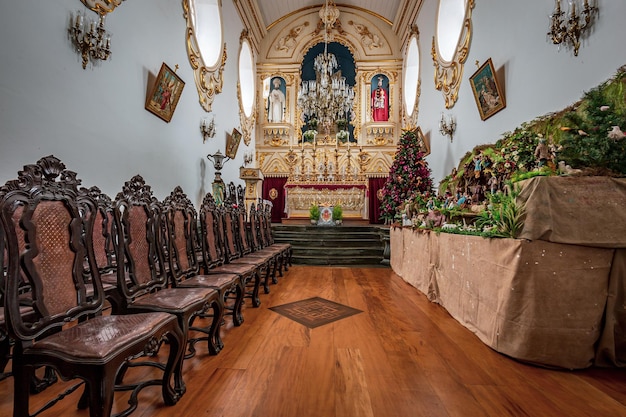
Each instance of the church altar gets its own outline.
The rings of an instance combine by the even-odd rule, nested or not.
[[[368,219],[367,206],[368,208],[368,187],[366,181],[352,181],[342,182],[334,181],[329,183],[317,182],[288,182],[285,186],[285,212],[288,218],[309,217],[309,209],[312,205],[341,206],[343,211],[344,218],[349,218]]]

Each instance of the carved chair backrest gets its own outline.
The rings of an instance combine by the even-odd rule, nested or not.
[[[113,204],[113,215],[115,223],[113,230],[113,245],[117,262],[117,284],[118,290],[123,297],[122,302],[129,306],[136,298],[160,289],[167,285],[167,277],[163,252],[162,215],[160,204],[153,195],[151,188],[140,175],[136,175],[124,184],[122,191],[118,193]]]
[[[167,233],[167,246],[168,260],[170,276],[174,285],[178,284],[187,277],[197,274],[199,267],[196,256],[197,218],[197,213],[191,202],[180,186],[177,186],[165,200],[162,204]]]
[[[86,190],[80,190],[89,194],[92,199],[96,201],[97,205],[97,210],[95,214],[94,225],[94,232],[92,237],[96,263],[101,272],[109,271],[115,268],[114,256],[111,238],[111,229],[113,224],[112,201],[110,197],[102,192],[98,187],[94,186]]]
[[[239,205],[238,208],[233,210],[233,213],[236,217],[236,228],[238,232],[238,241],[240,248],[240,253],[242,256],[248,254],[252,251],[249,235],[249,225],[247,219],[246,220],[247,215],[245,205]]]
[[[207,270],[220,265],[224,264],[224,249],[219,231],[224,229],[221,226],[221,216],[218,215],[218,211],[213,197],[209,192],[204,196],[200,211],[200,224],[202,240],[203,265],[203,269]]]
[[[270,245],[274,244],[274,240],[271,225],[271,217],[272,219],[271,212],[272,208],[271,204],[265,204],[263,214],[264,212],[264,222],[263,224],[265,228],[265,232],[267,244]]]
[[[267,232],[266,222],[266,218],[264,208],[264,204],[260,202],[257,208],[257,213],[259,224],[259,234],[262,246],[265,247],[269,246],[269,238]]]
[[[79,180],[74,172],[67,170],[59,159],[51,155],[41,159],[35,164],[26,166],[18,174],[18,179],[10,181],[0,188],[0,217],[5,241],[6,275],[5,311],[9,332],[17,342],[27,345],[37,338],[54,332],[68,323],[100,312],[104,303],[104,293],[97,268],[91,238],[97,205],[89,196],[78,191]],[[31,288],[33,314],[27,315],[20,314],[22,285],[25,276]],[[88,278],[83,274],[85,259],[93,272]],[[87,296],[88,280],[93,293]]]
[[[224,244],[226,251],[226,260],[229,261],[240,257],[239,245],[237,241],[237,220],[235,214],[236,209],[235,209],[229,204],[227,203],[222,205],[219,209],[222,218],[223,228]]]
[[[249,232],[250,240],[250,244],[253,250],[258,250],[262,248],[260,237],[259,232],[260,234],[260,229],[258,213],[256,207],[253,202],[250,207],[249,215],[250,233]]]

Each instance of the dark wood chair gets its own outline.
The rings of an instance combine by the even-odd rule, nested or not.
[[[82,216],[79,207],[96,211],[96,203],[85,195],[79,195],[77,187],[80,182],[73,171],[66,170],[62,162],[53,156],[47,156],[19,171],[17,180],[10,181],[0,188],[0,218],[6,241],[7,268],[6,273],[5,312],[8,333],[15,341],[12,364],[14,384],[14,417],[29,416],[29,386],[35,369],[42,366],[53,367],[63,380],[82,379],[85,383],[85,391],[78,408],[89,407],[90,416],[110,416],[118,371],[124,364],[146,353],[155,353],[165,340],[169,346],[169,353],[162,379],[144,382],[135,386],[131,398],[136,399],[138,390],[147,385],[161,384],[164,403],[174,405],[182,395],[172,385],[172,376],[181,373],[181,359],[184,349],[184,337],[174,315],[159,312],[128,315],[102,315],[105,297],[92,246],[93,216]],[[33,314],[24,315],[21,290],[24,275],[29,283]],[[43,411],[83,384],[78,384],[44,406]],[[84,272],[85,258],[89,264],[92,275],[87,283]],[[136,407],[136,402],[129,406],[129,412]],[[93,294],[88,294],[90,284]]]
[[[223,318],[223,303],[217,290],[210,288],[174,288],[168,287],[167,265],[165,261],[163,235],[163,220],[161,204],[153,195],[151,188],[139,174],[124,184],[122,191],[117,195],[113,204],[113,214],[115,222],[113,229],[113,243],[117,265],[117,288],[120,294],[121,303],[113,311],[117,313],[136,313],[152,311],[168,312],[175,315],[186,336],[192,331],[200,331],[205,334],[209,353],[213,355],[219,353],[221,346],[219,342],[219,327]],[[212,309],[212,321],[208,327],[191,327],[197,316],[208,315],[208,309]],[[195,349],[191,349],[189,356],[195,354]]]
[[[231,312],[234,325],[239,327],[243,322],[242,307],[244,292],[243,284],[240,275],[233,273],[200,274],[199,262],[197,257],[198,216],[192,202],[178,185],[162,203],[166,226],[167,236],[168,269],[173,287],[178,288],[209,288],[217,290],[220,295],[220,299],[224,301],[225,309]],[[222,341],[217,331],[217,343],[222,347]],[[230,299],[234,299],[232,305],[226,302]]]
[[[253,307],[259,307],[261,303],[259,297],[259,290],[261,278],[261,264],[257,263],[241,263],[231,262],[227,255],[227,250],[225,246],[223,212],[222,207],[217,207],[211,194],[207,193],[203,199],[200,211],[200,222],[203,252],[203,259],[201,265],[203,274],[210,274],[233,273],[239,275],[242,281],[243,288],[247,288],[252,282],[252,291],[245,291],[245,298],[251,298]]]
[[[273,251],[254,250],[250,242],[250,225],[246,218],[246,209],[244,204],[228,205],[223,208],[222,215],[224,223],[224,238],[227,259],[231,263],[247,263],[260,265],[260,274],[265,293],[269,294],[269,283],[270,279],[274,280],[275,275],[278,264],[278,256]],[[247,284],[254,291],[255,282]]]
[[[260,234],[263,247],[270,247],[274,250],[281,250],[282,267],[286,272],[292,264],[292,258],[293,248],[290,243],[279,243],[275,242],[271,226],[271,210],[272,208],[271,203],[267,202],[260,203],[258,209],[260,214],[259,218],[260,222]],[[283,272],[278,272],[281,277]]]

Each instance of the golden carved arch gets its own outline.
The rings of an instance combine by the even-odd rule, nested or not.
[[[241,87],[241,81],[238,79],[237,86],[237,94],[239,106],[239,112],[240,124],[244,143],[247,147],[251,143],[252,133],[257,114],[256,109],[256,103],[253,102],[252,107],[251,115],[246,116],[244,109]],[[247,30],[243,30],[240,36],[240,55],[244,41],[248,43],[251,55],[252,53],[251,41]],[[251,58],[254,62],[254,57],[252,54]],[[256,99],[253,94],[253,101]],[[242,75],[239,72],[239,77]],[[256,80],[252,79],[254,83]],[[238,57],[241,59],[241,56]]]
[[[401,109],[402,113],[401,114],[402,128],[405,130],[412,130],[417,127],[417,123],[419,111],[419,100],[421,96],[421,72],[419,69],[421,66],[421,52],[418,26],[412,25],[405,47],[405,64],[403,67],[403,90],[406,86],[404,81],[406,76],[406,63],[407,58],[406,54],[413,39],[416,41],[417,49],[418,63],[419,63],[417,78],[418,76],[415,94],[415,101],[413,110],[410,115],[406,106],[406,101],[402,92]]]
[[[114,11],[115,8],[121,5],[124,0],[80,0],[84,5],[91,10],[101,15],[105,15]]]
[[[464,65],[468,56],[472,30],[471,19],[472,10],[476,0],[465,0],[465,12],[463,24],[457,45],[451,61],[445,61],[441,56],[438,47],[436,36],[433,36],[431,51],[433,62],[435,69],[434,80],[436,89],[442,91],[445,101],[445,107],[449,108],[453,107],[457,99],[462,77]]]
[[[223,86],[223,72],[227,57],[226,47],[226,43],[223,43],[221,57],[213,67],[209,67],[205,65],[195,34],[195,30],[192,19],[189,2],[193,0],[182,0],[184,16],[187,24],[186,33],[186,45],[189,60],[194,73],[195,82],[199,96],[200,103],[203,109],[209,113],[212,109],[212,105],[215,95],[221,93]]]

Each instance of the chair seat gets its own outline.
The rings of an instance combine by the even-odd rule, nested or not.
[[[208,275],[211,275],[215,273],[230,273],[243,274],[245,275],[253,272],[257,269],[256,265],[252,264],[242,263],[236,264],[238,263],[229,263],[213,268],[209,269],[207,272]]]
[[[230,287],[239,279],[239,275],[235,274],[210,274],[208,275],[196,275],[181,282],[177,287],[184,288],[189,287],[193,288],[198,287],[206,287],[217,288],[221,289]]]
[[[72,327],[35,342],[32,346],[25,349],[24,354],[36,354],[40,351],[46,351],[47,355],[52,351],[66,360],[72,362],[88,361],[92,363],[106,363],[109,356],[119,351],[120,346],[128,346],[143,340],[157,328],[176,320],[176,317],[167,313],[142,313],[130,315],[114,315],[98,316]]]
[[[140,308],[154,308],[166,310],[173,312],[177,311],[182,312],[192,309],[197,309],[199,304],[203,304],[208,298],[217,298],[218,294],[216,290],[208,288],[166,288],[154,293],[143,296],[135,300],[129,308],[131,309]]]

